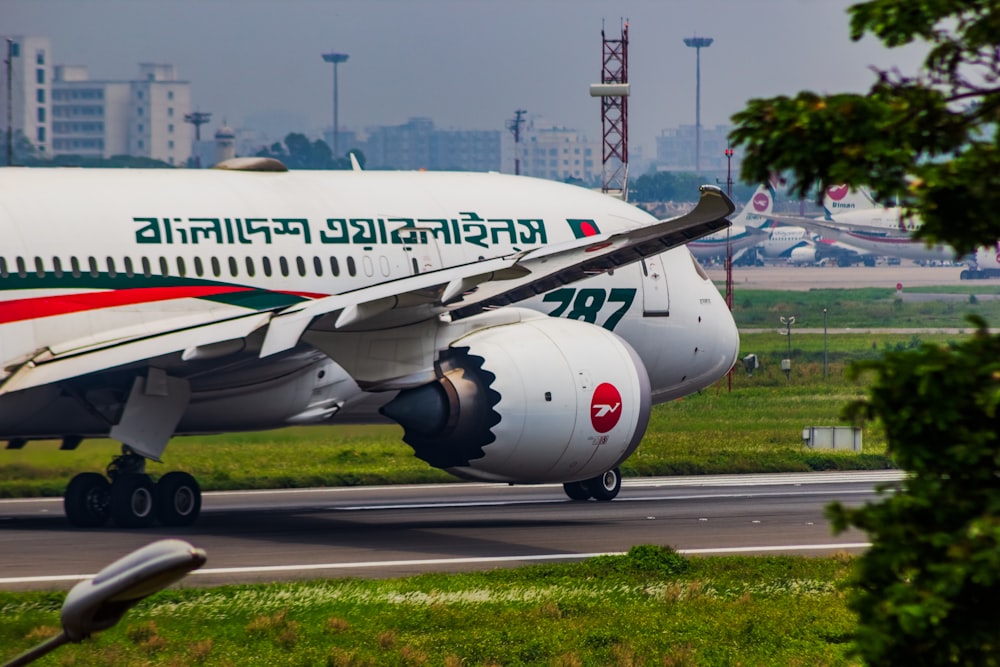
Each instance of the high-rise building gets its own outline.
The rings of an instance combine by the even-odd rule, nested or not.
[[[697,131],[695,125],[682,125],[676,128],[664,129],[656,139],[656,164],[659,169],[670,171],[696,172],[698,155],[697,144]],[[729,144],[728,136],[733,128],[729,125],[717,125],[713,128],[702,127],[700,133],[701,143],[700,158],[702,175],[724,177],[727,170],[727,160],[725,151]],[[734,174],[739,172],[740,161],[734,157],[731,167]]]
[[[9,36],[4,38],[2,49],[5,58],[10,55],[10,100],[7,96],[8,82],[0,87],[0,100],[5,133],[9,109],[13,133],[21,132],[35,147],[41,155],[50,154],[51,138],[50,125],[51,112],[51,41],[44,37]]]
[[[183,119],[191,109],[190,82],[177,80],[174,65],[140,64],[138,78],[131,81],[110,81],[90,80],[85,66],[55,66],[52,87],[53,102],[52,155],[80,155],[105,158],[120,155],[152,158],[178,166],[184,165],[192,153],[192,129]]]
[[[367,160],[366,167],[376,169],[413,169],[479,171],[498,171],[501,166],[501,131],[481,130],[437,130],[430,118],[411,118],[407,123],[396,126],[380,126],[368,129],[368,139],[361,147]]]
[[[140,63],[138,78],[130,81],[91,80],[86,65],[53,65],[51,41],[44,37],[11,36],[11,105],[13,130],[22,132],[41,155],[77,155],[105,158],[123,154],[156,159],[178,166],[184,165],[191,156],[193,131],[183,120],[191,110],[191,87],[189,82],[178,80],[174,66],[169,64]],[[4,111],[7,106],[5,81],[2,100]]]
[[[563,127],[550,126],[533,119],[522,132],[519,148],[521,165],[521,174],[559,181],[575,179],[588,184],[600,183],[602,173],[601,146],[599,142],[591,140],[584,134],[579,131]],[[509,152],[513,153],[513,141]],[[513,163],[512,154],[509,161]]]

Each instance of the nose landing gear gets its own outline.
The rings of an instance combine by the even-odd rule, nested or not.
[[[78,527],[101,527],[110,519],[119,527],[130,528],[148,527],[158,519],[163,525],[172,526],[190,525],[198,518],[201,506],[201,489],[192,475],[182,472],[168,472],[155,483],[145,472],[146,459],[123,446],[123,453],[114,459],[107,469],[107,477],[92,472],[77,474],[70,482],[64,496],[64,510],[71,524]]]

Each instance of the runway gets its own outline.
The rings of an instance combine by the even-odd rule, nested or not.
[[[876,498],[875,486],[900,479],[898,471],[878,471],[626,479],[618,499],[608,503],[568,501],[559,485],[521,486],[462,484],[205,493],[202,516],[194,527],[182,529],[75,529],[69,526],[56,499],[0,500],[0,551],[3,555],[0,590],[66,589],[133,549],[164,537],[179,537],[208,552],[208,564],[185,581],[189,586],[334,577],[393,577],[425,572],[482,570],[543,561],[574,560],[604,553],[621,553],[638,544],[668,545],[689,554],[758,553],[828,554],[838,551],[859,551],[867,547],[866,535],[855,531],[833,536],[823,513],[826,505],[837,500],[853,506]]]
[[[873,287],[894,289],[901,284],[904,296],[908,289],[939,285],[971,286],[985,294],[996,293],[1000,287],[1000,280],[961,281],[960,276],[963,267],[922,267],[910,261],[904,261],[901,265],[891,266],[887,265],[846,267],[827,266],[799,267],[788,265],[774,265],[759,267],[733,267],[734,290],[738,293],[740,289],[805,291],[815,289],[839,289]],[[725,271],[720,265],[706,269],[706,273],[717,284],[725,284]]]

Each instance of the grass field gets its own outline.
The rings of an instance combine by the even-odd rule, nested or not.
[[[797,558],[791,557],[686,559],[659,547],[635,547],[628,556],[603,557],[571,565],[554,564],[461,575],[427,575],[390,581],[338,580],[273,585],[170,590],[139,604],[119,626],[83,643],[59,648],[49,665],[166,665],[495,666],[541,665],[568,666],[810,665],[814,667],[857,664],[848,654],[855,617],[846,607],[842,585],[850,569],[850,558]],[[0,659],[9,658],[58,632],[58,611],[62,594],[0,593]]]

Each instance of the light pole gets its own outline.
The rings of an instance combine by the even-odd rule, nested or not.
[[[22,667],[64,644],[72,642],[79,643],[93,634],[114,626],[128,610],[147,597],[170,585],[204,564],[207,557],[204,550],[195,548],[185,541],[174,539],[163,539],[130,553],[104,568],[92,578],[79,583],[68,593],[61,610],[62,632],[5,663],[2,667]]]
[[[335,159],[339,157],[339,128],[338,105],[338,64],[348,61],[349,55],[344,53],[329,52],[321,55],[324,61],[333,64],[333,154]]]
[[[824,335],[824,343],[823,366],[823,376],[825,380],[827,378],[828,358],[827,333],[827,323],[828,309],[823,307]]]
[[[786,326],[787,346],[787,357],[781,361],[781,367],[786,375],[786,379],[790,380],[791,356],[791,327],[795,322],[795,317],[793,316],[788,317],[780,316],[780,322]]]
[[[696,158],[696,174],[700,175],[700,130],[701,126],[700,119],[700,49],[709,47],[713,43],[714,39],[705,37],[684,38],[685,45],[696,49],[696,144],[695,148]]]

